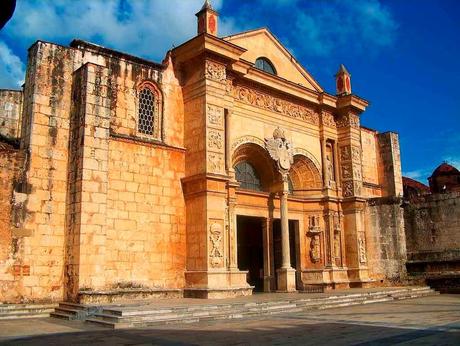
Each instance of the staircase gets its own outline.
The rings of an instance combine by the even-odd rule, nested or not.
[[[85,305],[68,302],[59,303],[59,306],[55,308],[53,312],[50,313],[50,317],[52,317],[67,320],[84,320],[88,317],[102,311],[102,307],[92,306],[85,306]]]
[[[30,318],[34,318],[49,317],[51,312],[54,311],[57,304],[0,304],[0,320],[15,319]]]
[[[286,300],[276,300],[256,302],[241,302],[222,304],[208,304],[188,306],[164,307],[145,306],[106,308],[90,317],[86,321],[115,329],[122,328],[136,328],[162,324],[185,323],[224,319],[232,319],[250,317],[281,313],[333,308],[355,305],[424,297],[440,294],[429,287],[413,287],[369,292],[332,295],[326,297],[308,298],[300,293],[298,298]]]

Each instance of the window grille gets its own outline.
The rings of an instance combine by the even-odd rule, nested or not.
[[[258,191],[262,191],[262,187],[261,184],[260,179],[254,167],[249,163],[245,161],[238,163],[235,167],[236,180],[240,183],[240,188]]]
[[[262,57],[257,59],[256,58],[255,67],[257,68],[271,74],[275,75],[277,74],[275,69],[273,65],[268,59]]]
[[[139,94],[139,106],[138,127],[138,131],[143,134],[150,135],[154,135],[155,128],[155,117],[158,113],[156,99],[154,93],[148,88],[143,88]]]

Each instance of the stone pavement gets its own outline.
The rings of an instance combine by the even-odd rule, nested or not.
[[[0,344],[11,345],[172,345],[247,345],[258,344],[281,345],[288,344],[323,345],[460,345],[460,295],[441,295],[432,297],[355,306],[327,310],[274,315],[261,318],[217,321],[182,325],[169,325],[146,329],[110,330],[92,326],[81,322],[40,319],[0,321]]]

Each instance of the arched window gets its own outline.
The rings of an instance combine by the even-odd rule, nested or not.
[[[238,163],[235,167],[236,180],[240,183],[240,188],[258,191],[262,191],[262,187],[261,184],[260,179],[255,169],[251,164],[246,161],[241,161],[243,162]]]
[[[158,89],[151,83],[144,83],[140,88],[138,94],[138,109],[137,130],[139,134],[146,135],[155,139],[161,139],[161,95]]]
[[[261,57],[257,59],[256,58],[255,67],[257,68],[271,74],[275,75],[277,74],[275,69],[272,63],[266,58]]]

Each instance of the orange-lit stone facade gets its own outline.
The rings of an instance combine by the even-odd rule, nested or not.
[[[386,283],[391,274],[386,271],[379,225],[374,215],[379,209],[368,201],[399,197],[402,192],[398,136],[393,133],[379,133],[360,126],[368,102],[346,91],[337,97],[327,93],[267,29],[262,29],[222,38],[217,37],[218,14],[206,6],[198,14],[199,34],[166,54],[164,61],[158,64],[78,40],[65,47],[39,41],[30,48],[26,80],[23,92],[19,148],[1,151],[0,160],[2,172],[2,211],[0,235],[0,301],[61,300],[105,302],[130,297],[155,297],[174,292],[187,297],[216,298],[251,294],[254,288],[266,292],[361,287]],[[244,188],[238,170],[243,163],[255,171],[256,188]],[[278,139],[285,147],[278,162],[269,154],[267,142]],[[256,68],[256,60],[262,57],[272,64],[275,74]],[[151,122],[144,126],[140,115],[151,116]]]

